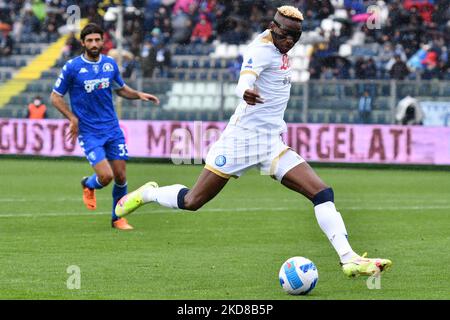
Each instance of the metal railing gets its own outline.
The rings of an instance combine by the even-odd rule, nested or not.
[[[395,110],[399,100],[408,95],[423,101],[450,101],[450,81],[434,80],[406,81],[382,80],[313,80],[303,83],[292,83],[291,95],[286,112],[286,121],[293,122],[346,122],[353,123],[358,121],[358,105],[365,90],[372,100],[373,123],[394,123]],[[121,108],[118,112],[121,119],[145,119],[200,120],[206,117],[210,120],[226,120],[233,112],[239,101],[233,92],[237,82],[203,81],[181,81],[161,79],[138,78],[125,80],[130,87],[157,95],[161,101],[161,105],[157,109],[147,102],[122,99]],[[55,109],[51,107],[49,98],[55,79],[50,76],[28,84],[26,90],[11,99],[6,106],[0,109],[0,117],[14,117],[21,118],[25,116],[27,106],[36,95],[40,95],[47,106],[50,118],[57,118],[61,117]]]

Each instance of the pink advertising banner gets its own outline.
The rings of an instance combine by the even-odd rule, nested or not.
[[[284,141],[308,161],[355,163],[423,164],[431,164],[450,165],[450,128],[442,127],[367,125],[331,124],[299,124],[289,123],[287,132],[283,135]],[[186,159],[195,159],[192,163],[198,163],[205,158],[211,144],[215,142],[226,125],[226,122],[188,122],[166,121],[130,121],[121,121],[121,127],[125,135],[130,157]],[[35,155],[55,157],[62,156],[85,156],[78,145],[68,142],[65,137],[69,129],[68,121],[61,120],[0,119],[0,154],[21,155]]]

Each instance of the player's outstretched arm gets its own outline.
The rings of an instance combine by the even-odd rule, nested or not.
[[[159,100],[156,96],[143,92],[137,91],[133,89],[126,85],[123,86],[123,87],[117,90],[116,91],[117,94],[122,97],[128,99],[139,99],[145,101],[150,101],[156,104],[157,105],[159,105],[160,101]]]
[[[77,138],[78,134],[78,118],[71,112],[69,107],[62,96],[58,94],[53,91],[51,94],[50,99],[53,106],[67,118],[70,122],[69,132],[66,137],[67,139],[72,141],[73,143],[76,138]]]
[[[262,98],[254,87],[254,84],[256,80],[256,75],[252,74],[245,73],[241,74],[235,91],[238,97],[244,99],[247,104],[251,105],[255,105],[258,103],[264,103],[264,99]]]

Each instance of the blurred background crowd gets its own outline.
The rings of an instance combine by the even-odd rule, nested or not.
[[[448,47],[450,35],[449,0],[386,0],[382,1],[340,0],[254,1],[238,0],[105,0],[96,2],[84,0],[79,1],[65,0],[17,0],[13,1],[0,1],[0,56],[7,56],[13,53],[14,42],[19,41],[25,42],[37,37],[48,42],[55,41],[64,30],[67,18],[66,8],[74,4],[80,7],[82,16],[101,25],[106,30],[104,54],[116,47],[115,31],[116,23],[108,8],[121,4],[125,7],[124,28],[126,56],[123,72],[131,73],[138,63],[146,76],[152,77],[155,70],[159,70],[159,76],[167,78],[171,63],[171,57],[174,53],[173,45],[209,44],[214,43],[243,44],[265,29],[273,16],[277,6],[288,3],[297,7],[304,13],[305,19],[303,27],[308,42],[313,43],[308,70],[311,79],[449,79]],[[68,40],[64,54],[66,59],[80,53],[81,46],[74,36]],[[376,4],[377,21],[371,21],[370,8]],[[356,54],[348,48],[361,48],[362,52]]]

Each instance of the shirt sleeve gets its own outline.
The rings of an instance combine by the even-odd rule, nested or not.
[[[254,74],[258,77],[262,71],[270,66],[271,56],[270,52],[265,48],[251,48],[248,52],[244,54],[243,61],[240,74],[242,75],[248,73]]]
[[[64,96],[68,90],[72,83],[73,78],[72,73],[71,67],[71,63],[69,60],[64,66],[59,76],[54,85],[53,90],[53,91],[62,96]]]
[[[115,90],[123,88],[125,85],[125,83],[121,76],[120,71],[118,66],[114,61],[114,70],[113,85],[113,89]]]

